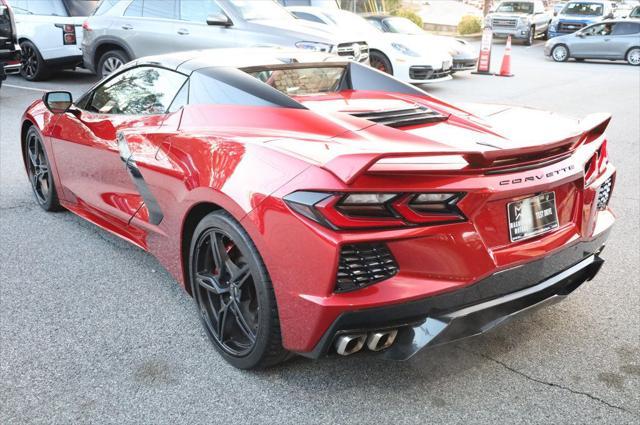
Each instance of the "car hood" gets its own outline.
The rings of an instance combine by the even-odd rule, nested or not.
[[[300,22],[303,20],[293,19],[290,20],[256,20],[250,21],[253,30],[274,34],[283,37],[291,38],[292,44],[298,41],[304,41],[321,42],[329,44],[338,44],[346,42],[363,41],[358,39],[341,34],[336,34],[326,30],[317,25],[310,25]]]

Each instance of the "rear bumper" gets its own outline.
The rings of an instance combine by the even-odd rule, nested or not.
[[[459,290],[411,302],[342,313],[332,324],[311,353],[299,353],[305,357],[316,358],[332,353],[334,342],[338,335],[364,333],[386,329],[398,329],[398,334],[395,343],[388,349],[380,353],[386,358],[394,360],[406,360],[424,348],[454,341],[486,332],[520,313],[545,304],[559,301],[586,281],[591,280],[598,272],[603,262],[599,255],[610,232],[610,228],[591,241],[578,243],[547,257],[516,267],[498,272],[472,285]]]

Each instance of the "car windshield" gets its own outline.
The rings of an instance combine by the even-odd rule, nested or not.
[[[326,67],[300,68],[267,68],[259,70],[251,69],[247,73],[283,93],[289,96],[300,96],[331,92],[335,92],[339,89],[342,78],[345,71],[345,67],[339,66],[330,66]]]
[[[78,16],[89,16],[93,13],[97,6],[100,0],[67,0],[64,2],[68,11],[69,15],[73,17]]]
[[[407,34],[418,34],[422,33],[422,29],[414,23],[408,19],[399,17],[392,17],[384,20],[385,23],[390,30],[390,32],[396,33]]]
[[[253,20],[278,20],[295,19],[288,11],[278,4],[271,0],[230,0],[230,2],[243,19],[250,21]]]
[[[635,18],[640,18],[640,6],[636,6],[632,11],[629,16]]]
[[[335,24],[339,27],[347,28],[351,31],[359,33],[379,33],[382,32],[367,21],[367,20],[357,15],[350,12],[340,11],[324,11],[325,15]]]
[[[591,3],[573,2],[569,2],[562,11],[563,14],[575,15],[594,16],[601,16],[603,13],[603,4],[599,3]]]
[[[529,14],[533,13],[534,7],[533,3],[527,2],[502,2],[498,7],[495,12],[504,13],[522,13]]]

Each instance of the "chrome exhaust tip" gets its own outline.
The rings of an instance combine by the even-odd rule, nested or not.
[[[351,335],[342,335],[337,338],[335,343],[335,347],[338,354],[343,356],[347,356],[355,353],[361,350],[364,346],[367,338],[367,334],[353,334]]]
[[[389,347],[393,344],[396,338],[398,331],[396,330],[386,330],[384,331],[380,331],[369,334],[367,341],[367,346],[369,350],[374,351],[380,351]]]

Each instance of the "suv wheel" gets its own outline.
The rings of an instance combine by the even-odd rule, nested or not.
[[[535,26],[531,26],[529,30],[529,34],[527,39],[525,42],[525,43],[527,46],[531,46],[533,44],[535,36]]]
[[[626,58],[627,62],[631,65],[636,66],[640,65],[640,47],[634,47],[627,52]]]
[[[100,58],[97,68],[97,75],[101,78],[108,76],[130,60],[127,55],[123,50],[117,49],[115,50],[111,50],[103,54]]]
[[[569,58],[569,53],[568,48],[564,45],[561,44],[554,47],[551,53],[551,57],[557,62],[566,62]]]
[[[20,43],[21,51],[22,49],[20,74],[28,81],[37,81],[45,79],[51,74],[48,71],[41,55],[37,48],[32,42],[25,40]]]

